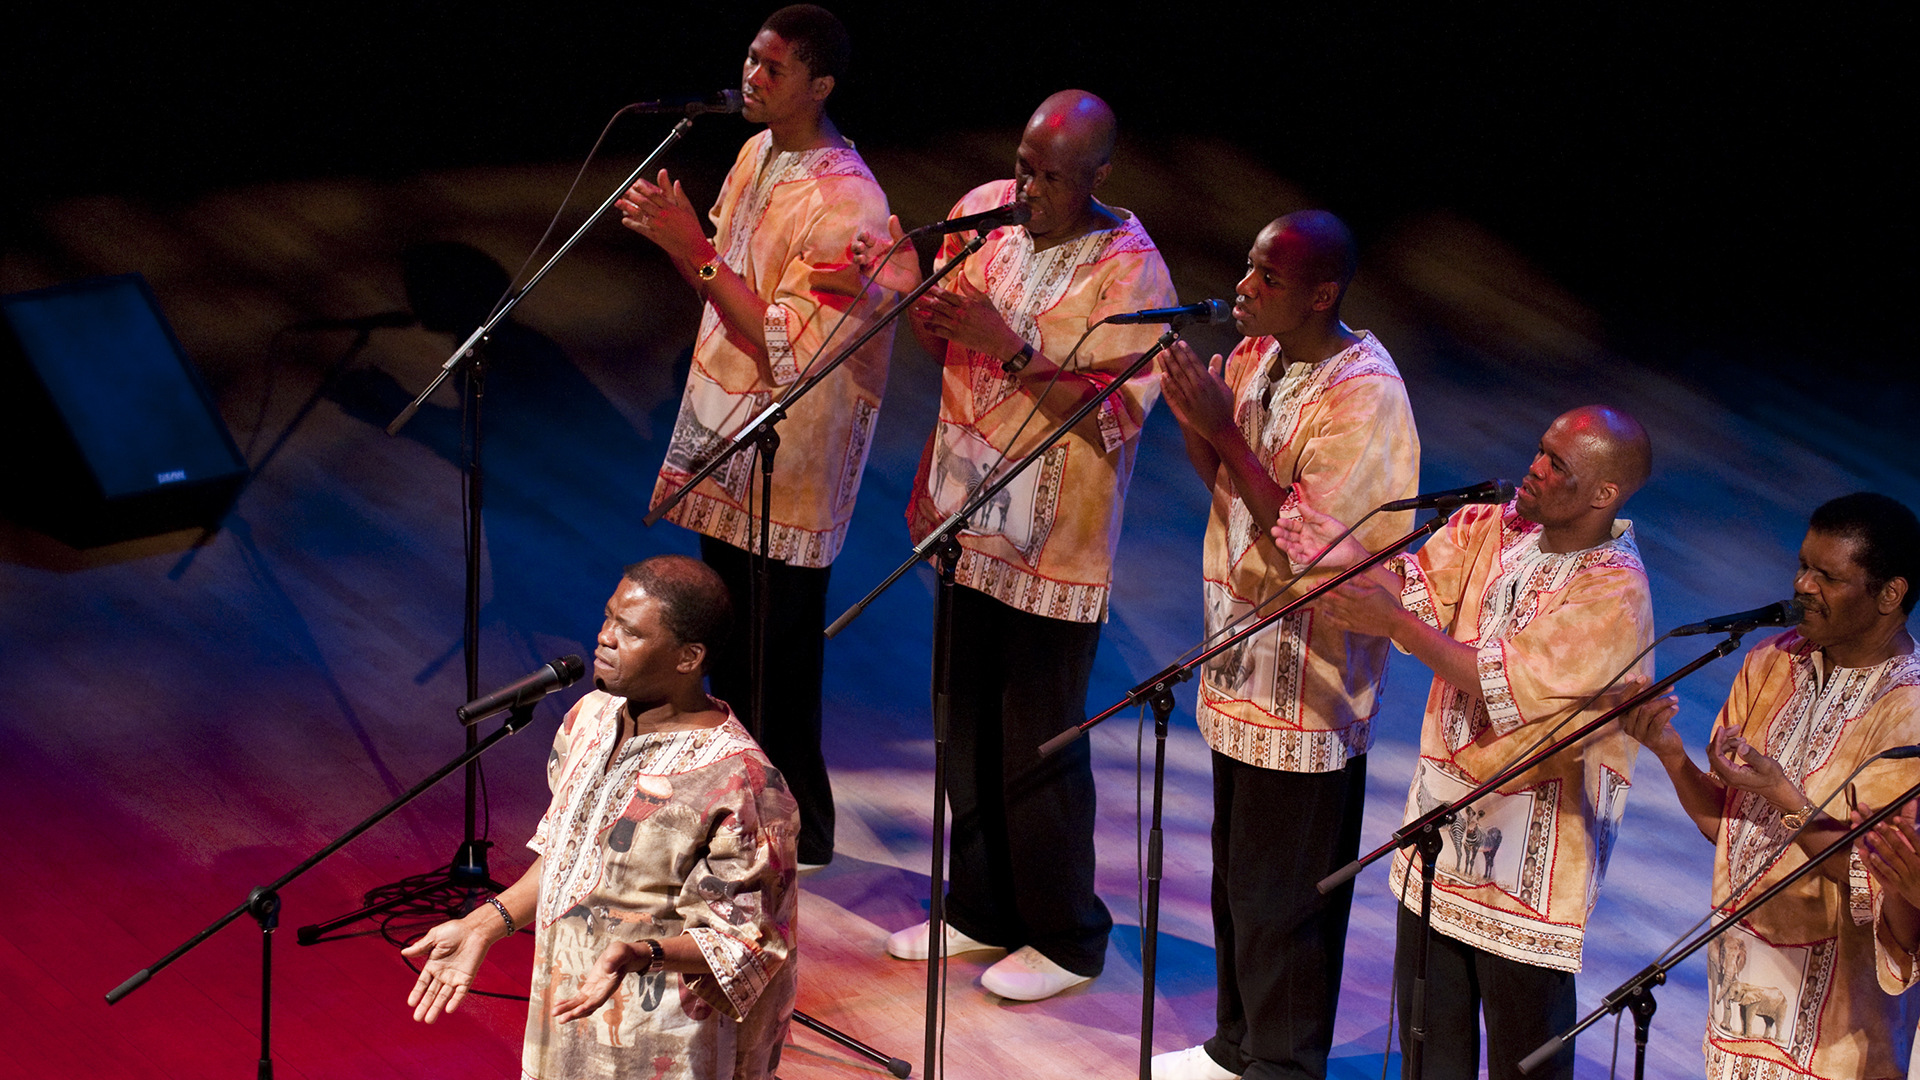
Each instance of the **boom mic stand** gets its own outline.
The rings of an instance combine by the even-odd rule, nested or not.
[[[1416,1080],[1423,1076],[1425,1041],[1426,966],[1432,933],[1431,893],[1442,843],[1441,831],[1460,811],[1564,749],[1584,739],[1615,718],[1658,695],[1708,663],[1732,653],[1751,626],[1731,628],[1728,638],[1671,674],[1660,679],[1566,735],[1511,764],[1457,800],[1441,805],[1400,828],[1388,842],[1317,883],[1323,895],[1351,879],[1367,866],[1400,847],[1414,847],[1421,855],[1421,942],[1416,952],[1413,978],[1412,1013],[1407,1026],[1410,1050],[1407,1056],[1408,1074]],[[1560,1050],[1557,1043],[1545,1057]]]
[[[468,765],[505,737],[521,729],[531,720],[534,703],[513,707],[500,730],[468,747],[464,752],[375,813],[335,839],[275,881],[251,890],[245,902],[223,915],[156,962],[144,968],[105,995],[106,1003],[112,1005],[134,991],[156,974],[244,914],[252,915],[262,930],[261,979],[260,1051],[256,1072],[257,1080],[272,1080],[271,1038],[272,941],[281,906],[279,891],[320,862],[461,767]]]
[[[1212,646],[1189,661],[1174,663],[1132,689],[1119,703],[1040,746],[1039,754],[1048,756],[1079,738],[1082,734],[1125,709],[1145,701],[1152,706],[1155,719],[1155,759],[1147,863],[1147,898],[1142,930],[1143,992],[1139,1068],[1140,1080],[1150,1080],[1157,962],[1157,925],[1163,862],[1162,812],[1165,775],[1165,751],[1170,719],[1174,706],[1173,689],[1214,656],[1248,638],[1347,581],[1401,553],[1414,542],[1442,528],[1452,507],[1438,507],[1443,512],[1354,566],[1340,572],[1298,598]],[[1331,891],[1323,882],[1322,892]]]
[[[899,300],[821,368],[774,401],[643,519],[648,527],[658,522],[700,484],[748,446],[755,447],[761,465],[761,508],[757,551],[751,552],[753,629],[749,642],[749,680],[752,686],[748,725],[749,732],[757,741],[761,734],[765,696],[764,678],[771,581],[771,501],[775,454],[780,443],[776,427],[794,405],[821,384],[836,369],[984,244],[987,232],[978,232],[956,255]],[[912,1066],[902,1059],[886,1055],[796,1009],[796,1021],[880,1063],[896,1076],[909,1075]]]
[[[1651,1019],[1656,1007],[1651,990],[1666,981],[1667,974],[1679,963],[1745,919],[1753,911],[1761,907],[1831,857],[1849,850],[1858,838],[1920,795],[1920,784],[1915,784],[1894,800],[1889,801],[1812,858],[1755,897],[1752,902],[1735,909],[1681,951],[1642,970],[1605,997],[1601,1005],[1561,1035],[1553,1037],[1518,1064],[1520,1072],[1529,1073],[1603,1016],[1629,1007],[1634,1013],[1636,1050],[1634,1075],[1637,1080],[1644,1078],[1645,1056]]]
[[[958,537],[973,514],[1046,453],[1088,415],[1133,378],[1178,337],[1178,329],[1170,329],[1103,390],[1088,398],[1014,467],[984,487],[916,546],[908,558],[874,589],[827,627],[826,636],[834,637],[913,567],[930,557],[936,560],[939,585],[936,598],[932,692],[935,751],[933,823],[931,837],[928,961],[925,1048],[926,1075],[937,1078],[938,1042],[942,1009],[941,990],[945,961],[944,876],[946,828],[946,741],[950,717],[953,601],[957,563],[961,550]]]
[[[512,291],[448,358],[428,386],[387,425],[387,434],[396,435],[428,399],[457,369],[465,368],[467,426],[465,568],[463,639],[467,701],[479,697],[480,571],[484,474],[481,444],[485,373],[482,348],[496,327],[627,190],[649,170],[657,159],[691,129],[694,111],[677,122],[662,141],[613,193],[609,194],[520,289]],[[493,843],[477,836],[478,760],[471,760],[464,777],[464,838],[448,865],[369,890],[362,908],[327,921],[299,928],[295,937],[300,945],[314,945],[339,928],[383,912],[425,901],[450,914],[463,914],[483,891],[499,892],[504,886],[490,877],[487,853]],[[464,734],[469,752],[476,746],[476,734],[470,725]]]

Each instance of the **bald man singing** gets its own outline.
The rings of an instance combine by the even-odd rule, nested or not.
[[[1576,709],[1631,662],[1634,674],[1651,675],[1652,658],[1633,659],[1654,638],[1649,589],[1630,523],[1615,516],[1650,474],[1651,447],[1643,428],[1626,413],[1598,405],[1571,410],[1551,423],[1512,504],[1463,508],[1415,555],[1398,558],[1316,603],[1316,617],[1355,632],[1386,637],[1434,670],[1405,819],[1455,800],[1521,756],[1552,729],[1572,730],[1602,708]],[[1427,1080],[1477,1077],[1480,1013],[1484,1013],[1489,1078],[1518,1078],[1518,1062],[1576,1020],[1574,973],[1580,968],[1584,932],[1622,815],[1637,744],[1614,724],[1516,778],[1461,813],[1444,837],[1432,899],[1434,935],[1427,970],[1424,1061]],[[1403,1049],[1407,1048],[1421,887],[1404,851],[1393,862],[1390,884],[1402,901],[1396,963]],[[1300,519],[1280,519],[1272,535],[1295,561],[1304,562],[1340,531],[1337,521],[1305,508]],[[1532,1076],[1573,1077],[1572,1044]],[[1350,566],[1361,554],[1349,540],[1329,560]]]
[[[1144,419],[1158,393],[1158,376],[1148,372],[1126,383],[972,519],[961,541],[954,615],[949,790],[953,814],[947,952],[1013,950],[984,973],[982,986],[1006,998],[1036,1001],[1093,978],[1103,970],[1111,917],[1094,890],[1096,797],[1087,742],[1041,760],[1038,745],[1082,720],[1129,480]],[[939,419],[925,449],[907,516],[916,543],[928,535],[1003,466],[1020,461],[1081,403],[1102,392],[1155,341],[1162,326],[1100,327],[1074,352],[1084,331],[1108,316],[1177,302],[1164,261],[1136,216],[1094,198],[1109,173],[1116,123],[1109,107],[1093,94],[1071,89],[1049,97],[1032,116],[1019,143],[1013,179],[978,186],[951,209],[956,218],[1019,200],[1032,211],[1026,224],[995,229],[982,249],[916,306],[911,324],[920,345],[944,368]],[[897,957],[920,960],[929,952],[925,923],[894,934],[886,948]],[[953,234],[941,254],[951,259],[969,237]]]

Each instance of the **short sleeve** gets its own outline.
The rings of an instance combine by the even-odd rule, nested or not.
[[[709,814],[709,841],[704,855],[687,874],[675,903],[688,935],[695,941],[713,974],[687,977],[687,987],[725,1015],[737,1020],[744,1017],[790,956],[795,943],[797,906],[795,841],[798,825],[797,807],[779,774],[753,753],[733,759],[746,775],[717,798]]]
[[[1597,691],[1627,665],[1651,635],[1650,597],[1644,575],[1633,569],[1611,567],[1578,571],[1566,584],[1562,596],[1510,638],[1482,643],[1476,656],[1481,690],[1491,728],[1502,736],[1526,724],[1557,716]]]

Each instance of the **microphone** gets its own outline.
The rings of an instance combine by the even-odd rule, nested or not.
[[[1131,313],[1112,316],[1102,320],[1103,324],[1123,324],[1166,323],[1176,328],[1195,322],[1216,325],[1232,321],[1232,304],[1226,300],[1210,299],[1196,303],[1179,307],[1147,309]]]
[[[345,330],[369,331],[374,329],[411,327],[417,324],[418,318],[410,311],[390,311],[376,314],[349,318],[316,318],[295,323],[287,329],[294,332]]]
[[[1788,599],[1763,607],[1693,623],[1675,629],[1667,636],[1687,636],[1711,633],[1745,633],[1762,626],[1796,626],[1804,617],[1804,607],[1796,600]]]
[[[726,89],[706,97],[680,96],[630,104],[623,111],[647,114],[683,114],[690,117],[709,113],[728,114],[742,112],[743,100],[740,90]]]
[[[464,725],[469,726],[500,711],[533,705],[550,693],[569,686],[584,675],[585,669],[579,655],[569,655],[550,662],[531,674],[509,685],[462,705],[455,713]]]
[[[910,236],[942,235],[964,231],[978,231],[985,232],[1002,226],[1024,224],[1031,218],[1032,210],[1028,204],[1016,201],[979,213],[941,221],[914,229]]]
[[[1448,512],[1461,506],[1471,504],[1504,504],[1513,498],[1516,488],[1512,480],[1492,479],[1478,484],[1420,495],[1383,504],[1379,509],[1384,512],[1427,509],[1434,509]]]
[[[1920,744],[1895,747],[1881,752],[1875,756],[1882,759],[1907,759],[1920,757]]]

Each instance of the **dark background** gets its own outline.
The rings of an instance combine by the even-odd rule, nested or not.
[[[1046,92],[1077,84],[1111,100],[1129,137],[1149,142],[1193,134],[1227,137],[1300,184],[1374,243],[1412,217],[1444,209],[1488,226],[1602,314],[1611,345],[1709,384],[1761,369],[1877,423],[1905,424],[1915,402],[1913,356],[1902,322],[1913,282],[1910,148],[1915,129],[1910,12],[1797,10],[1792,17],[1568,4],[1514,11],[1315,9],[1309,5],[976,5],[954,15],[896,3],[838,3],[856,39],[855,70],[833,100],[841,128],[863,145],[920,147],[937,156],[942,131],[1015,130]],[[13,16],[0,62],[10,132],[3,241],[13,241],[45,201],[85,192],[132,194],[163,202],[216,187],[301,176],[400,176],[450,166],[578,160],[613,110],[630,101],[727,87],[767,5],[324,5],[187,17],[158,9],[41,11]],[[702,125],[680,153],[730,158],[742,125],[725,118]],[[650,147],[658,125],[617,128],[608,149],[632,155]]]

